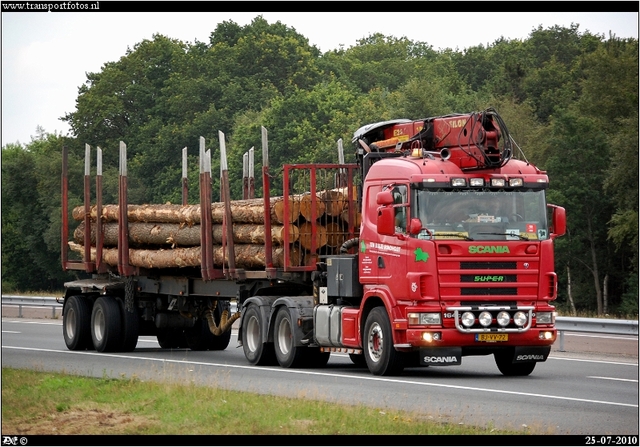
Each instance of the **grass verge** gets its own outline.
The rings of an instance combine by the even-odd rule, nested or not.
[[[429,415],[362,406],[344,405],[315,400],[290,398],[241,392],[191,384],[184,385],[159,382],[143,382],[135,378],[90,378],[67,374],[7,368],[2,368],[2,433],[16,435],[211,435],[481,435],[485,434],[508,435],[527,434],[521,431],[504,431],[442,422]]]

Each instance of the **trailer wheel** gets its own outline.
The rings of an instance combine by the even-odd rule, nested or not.
[[[221,350],[225,350],[228,346],[230,342],[231,336],[231,328],[225,332],[218,336],[214,335],[209,345],[209,349],[217,351]],[[219,301],[214,311],[214,319],[217,325],[220,325],[222,314],[225,309],[229,312],[229,304]]]
[[[122,345],[122,325],[119,305],[115,298],[110,296],[101,296],[96,301],[93,307],[91,318],[91,335],[95,349],[100,352],[112,352],[121,349]]]
[[[377,307],[372,309],[367,318],[365,324],[364,340],[363,341],[365,358],[368,368],[372,374],[385,376],[390,375],[396,375],[402,372],[404,366],[402,353],[395,350],[392,337],[391,326],[384,307]]]
[[[194,327],[185,329],[184,334],[185,332],[187,346],[194,351],[201,351],[208,350],[215,337],[209,329],[207,321],[202,318],[196,320]]]
[[[276,357],[280,365],[286,368],[302,366],[305,362],[305,357],[307,353],[307,348],[295,346],[294,342],[292,318],[287,307],[283,307],[278,310],[275,318],[274,335],[274,344]]]
[[[84,350],[93,348],[91,336],[91,301],[82,295],[69,297],[65,305],[63,319],[63,334],[66,346],[70,350]]]
[[[125,303],[119,298],[118,301],[122,318],[122,331],[123,329],[122,338],[123,336],[121,350],[124,352],[129,352],[133,351],[137,345],[139,333],[139,318],[135,308],[133,312],[129,312],[126,308]]]
[[[262,324],[264,324],[257,306],[251,305],[244,311],[242,329],[242,340],[244,354],[249,363],[255,365],[273,365],[277,363],[275,356],[274,347],[272,343],[267,343],[262,337]]]
[[[156,336],[158,343],[162,349],[178,349],[187,347],[186,337],[182,328],[163,328],[157,330]]]
[[[513,363],[513,351],[508,351],[506,352],[494,353],[494,358],[497,366],[501,373],[506,376],[527,376],[531,374],[535,368],[537,362],[517,363]]]

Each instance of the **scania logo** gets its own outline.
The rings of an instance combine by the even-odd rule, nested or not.
[[[470,254],[481,254],[498,253],[502,254],[503,253],[510,253],[508,246],[500,246],[478,245],[469,246],[468,250]]]
[[[458,361],[457,357],[455,356],[425,356],[424,359],[423,359],[425,363],[457,363]]]
[[[518,355],[516,359],[517,361],[521,361],[534,360],[544,361],[544,356],[542,355]]]

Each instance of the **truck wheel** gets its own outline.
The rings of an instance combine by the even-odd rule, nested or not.
[[[92,349],[93,347],[91,336],[91,305],[90,300],[82,296],[71,296],[65,305],[63,319],[63,334],[66,346],[70,350],[79,350]]]
[[[122,328],[120,310],[119,304],[114,297],[108,296],[101,296],[96,301],[93,307],[91,318],[91,335],[95,349],[100,352],[112,352],[121,349],[122,345]]]
[[[377,307],[372,309],[367,318],[365,324],[364,338],[363,342],[365,359],[370,372],[375,375],[396,375],[402,372],[404,368],[402,353],[395,350],[392,337],[391,326],[384,307]]]
[[[246,358],[250,364],[257,365],[273,365],[277,363],[275,357],[274,347],[272,343],[267,343],[262,337],[262,324],[264,324],[257,306],[251,305],[244,311],[242,327],[242,334],[243,350]]]
[[[123,337],[121,350],[124,352],[129,352],[133,351],[137,345],[139,333],[139,318],[136,310],[134,307],[134,312],[129,312],[126,308],[125,303],[119,298],[118,301],[122,318],[122,323]]]
[[[278,310],[276,316],[274,330],[274,344],[276,357],[280,365],[285,368],[298,367],[305,363],[306,347],[299,347],[294,344],[293,328],[291,316],[287,307],[283,307]]]
[[[494,353],[494,356],[496,364],[501,373],[506,376],[527,376],[531,374],[535,368],[537,362],[517,363],[512,363],[513,353],[509,351],[506,353]]]
[[[350,358],[354,365],[361,367],[367,366],[364,354],[349,354],[349,358]]]
[[[302,348],[305,353],[305,357],[304,366],[312,368],[321,368],[326,366],[330,357],[331,353],[329,352],[323,352],[318,348],[311,347]]]

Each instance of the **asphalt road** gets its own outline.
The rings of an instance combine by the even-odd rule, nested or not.
[[[49,318],[30,319],[10,317],[3,307],[2,332],[2,366],[58,371],[97,377],[137,377],[143,380],[165,380],[216,386],[238,390],[372,406],[384,413],[385,409],[403,409],[440,421],[462,424],[521,429],[533,434],[614,435],[638,435],[638,338],[565,333],[564,353],[555,344],[548,362],[538,364],[535,371],[528,377],[504,377],[498,371],[492,357],[466,357],[459,367],[407,368],[400,377],[375,377],[365,368],[355,367],[347,356],[333,354],[327,367],[320,369],[285,369],[278,367],[255,367],[248,364],[234,334],[230,346],[222,352],[170,351],[160,349],[154,337],[140,337],[136,350],[130,353],[101,354],[94,351],[74,352],[67,350],[62,336],[61,320]]]

